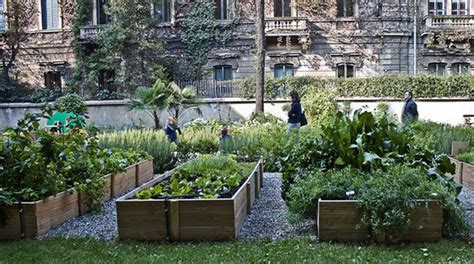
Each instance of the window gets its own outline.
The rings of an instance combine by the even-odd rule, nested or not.
[[[4,32],[5,30],[5,19],[4,10],[5,12],[4,7],[4,0],[0,0],[0,32]]]
[[[41,13],[42,29],[46,30],[47,29],[57,29],[58,27],[59,22],[58,15],[58,1],[56,0],[41,0]]]
[[[215,66],[214,69],[214,79],[217,81],[221,81],[232,80],[232,67],[228,65],[221,65],[219,66]]]
[[[337,16],[340,17],[349,17],[356,16],[357,9],[357,0],[338,0],[337,2],[338,12]]]
[[[452,15],[468,15],[468,7],[467,0],[452,0]]]
[[[445,10],[444,5],[445,0],[429,0],[428,5],[428,14],[431,15],[443,15],[445,14]]]
[[[59,72],[55,71],[50,71],[45,73],[44,72],[44,76],[45,88],[46,88],[50,90],[54,90],[61,89],[62,85],[61,84],[61,75]]]
[[[108,0],[97,0],[96,10],[97,16],[97,24],[102,25],[102,24],[106,24],[111,20],[106,12],[106,8],[108,4]]]
[[[352,64],[342,63],[344,64],[339,64],[337,67],[337,77],[340,78],[350,78],[355,76],[355,69],[353,64]]]
[[[219,20],[224,20],[228,19],[228,0],[216,0],[215,2],[216,6],[215,13],[215,18]]]
[[[428,66],[428,72],[434,75],[439,76],[443,76],[445,75],[446,65],[445,63],[430,63]]]
[[[111,92],[115,91],[114,80],[114,71],[110,70],[101,70],[99,73],[99,89],[102,90],[107,90]]]
[[[291,17],[291,0],[274,0],[274,17]]]
[[[451,74],[454,75],[468,75],[470,70],[470,64],[468,63],[453,63],[451,69]]]
[[[276,65],[275,66],[274,73],[274,77],[276,78],[289,77],[294,76],[294,68],[292,64],[278,64]]]
[[[154,15],[157,20],[162,23],[169,22],[171,21],[171,0],[156,0],[155,4],[154,5]]]

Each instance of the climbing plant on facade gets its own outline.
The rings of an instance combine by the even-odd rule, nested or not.
[[[182,30],[180,38],[186,48],[187,66],[189,68],[186,72],[188,73],[187,76],[180,76],[184,79],[200,79],[205,73],[203,67],[207,62],[208,54],[212,47],[217,46],[225,47],[231,39],[233,30],[238,21],[238,17],[235,17],[228,21],[220,21],[215,18],[215,6],[213,2],[197,2],[190,14],[185,17],[181,24]]]

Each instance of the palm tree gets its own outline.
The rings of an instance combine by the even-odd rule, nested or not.
[[[154,121],[155,129],[160,129],[161,127],[159,118],[161,111],[167,108],[170,104],[170,97],[172,93],[172,89],[170,89],[171,84],[167,84],[160,79],[159,78],[151,88],[147,88],[143,87],[137,89],[136,94],[136,98],[129,101],[128,105],[129,111],[136,110],[143,110],[147,112]]]
[[[182,115],[188,111],[193,110],[197,112],[201,117],[202,113],[199,107],[200,100],[198,98],[191,87],[186,87],[182,90],[174,83],[170,83],[170,87],[172,91],[168,101],[169,102],[168,109],[168,113],[172,116],[178,121]]]

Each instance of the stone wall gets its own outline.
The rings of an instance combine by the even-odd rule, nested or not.
[[[126,101],[88,101],[89,122],[93,122],[96,126],[104,128],[114,128],[118,129],[145,125],[150,128],[153,124],[152,120],[144,111],[128,111],[126,105]],[[228,98],[230,99],[206,99],[200,106],[203,116],[199,116],[194,112],[190,111],[185,114],[179,122],[183,124],[197,118],[227,120],[246,120],[255,109],[254,101]],[[441,99],[429,100],[417,101],[419,111],[421,119],[428,120],[455,125],[464,124],[463,114],[474,114],[474,101],[465,100]],[[22,104],[0,104],[0,130],[9,127],[14,127],[17,121],[27,112],[39,112],[40,104],[20,103]],[[382,99],[367,99],[361,98],[359,99],[340,99],[339,102],[341,109],[344,101],[350,101],[352,111],[365,106],[372,111]],[[283,101],[275,101],[265,103],[265,111],[273,114],[285,120],[286,118],[286,112],[281,108],[289,102]],[[403,106],[403,102],[392,100],[383,99],[389,106],[390,112],[397,115],[401,112]],[[160,116],[163,123],[169,115],[165,112]]]

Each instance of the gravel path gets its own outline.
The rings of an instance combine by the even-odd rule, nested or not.
[[[287,210],[286,206],[280,195],[281,191],[281,174],[275,173],[266,173],[260,199],[255,202],[252,209],[252,213],[248,216],[242,228],[239,236],[239,240],[250,240],[264,238],[275,240],[296,236],[306,235],[315,236],[314,228],[315,222],[310,220],[295,224],[290,224],[285,217]],[[61,225],[51,230],[39,238],[40,239],[47,237],[91,237],[100,239],[113,240],[117,238],[117,226],[115,201],[110,201],[102,204],[102,212],[98,213],[90,213],[67,221]],[[474,224],[474,191],[464,189],[459,197],[466,216],[471,223]]]

